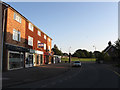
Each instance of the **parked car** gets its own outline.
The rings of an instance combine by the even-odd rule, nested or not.
[[[79,61],[74,61],[72,64],[73,68],[74,66],[78,66],[81,67],[81,62]]]

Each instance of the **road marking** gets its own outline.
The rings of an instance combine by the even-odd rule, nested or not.
[[[120,74],[117,72],[111,69],[107,69],[113,72],[120,77]]]
[[[114,71],[113,72],[119,76],[120,78],[120,74],[118,72]]]

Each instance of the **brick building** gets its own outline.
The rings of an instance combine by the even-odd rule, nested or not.
[[[13,69],[29,67],[41,65],[50,63],[51,61],[51,47],[52,39],[47,35],[43,32],[26,18],[17,11],[14,8],[7,4],[3,2],[1,2],[2,4],[2,14],[3,20],[2,18],[2,23],[4,27],[3,29],[2,27],[4,33],[4,37],[3,52],[3,60],[2,62],[3,70],[13,70]]]

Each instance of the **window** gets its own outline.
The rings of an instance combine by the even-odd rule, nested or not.
[[[10,52],[8,52],[9,54],[9,58],[8,56],[9,60],[9,67],[8,68],[10,69],[23,68],[24,64],[24,57],[23,53],[15,52],[8,51]]]
[[[44,50],[46,50],[46,44],[44,42]]]
[[[41,32],[39,31],[38,30],[38,35],[41,36]]]
[[[49,49],[50,52],[50,46],[48,47]]]
[[[33,37],[28,36],[28,45],[33,46]]]
[[[41,43],[38,39],[38,49],[39,47],[39,43]]]
[[[13,30],[13,40],[20,41],[21,40],[20,36],[21,38],[21,34],[20,31],[18,31],[14,29]]]
[[[46,39],[46,35],[44,35],[44,39]]]
[[[32,32],[33,30],[33,26],[30,22],[29,24],[29,28]]]
[[[21,23],[21,17],[15,13],[14,14],[14,20],[19,21],[17,22]]]
[[[50,38],[48,39],[49,41],[50,43]]]

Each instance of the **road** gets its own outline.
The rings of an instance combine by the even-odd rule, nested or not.
[[[67,72],[53,78],[48,79],[32,83],[25,84],[19,85],[12,87],[9,88],[119,88],[120,84],[120,76],[118,75],[113,71],[108,68],[107,65],[103,64],[87,63],[82,63],[82,67],[73,67]]]

